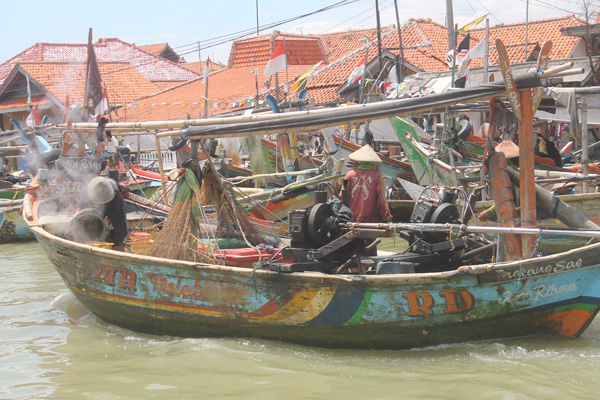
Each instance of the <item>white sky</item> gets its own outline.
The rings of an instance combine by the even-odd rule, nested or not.
[[[198,59],[197,42],[205,46],[222,40],[216,38],[247,30],[256,35],[256,3],[258,3],[260,25],[272,24],[312,12],[343,0],[223,0],[219,1],[177,0],[168,1],[160,0],[105,0],[98,2],[75,0],[63,0],[56,2],[38,0],[18,1],[11,0],[2,2],[3,22],[0,27],[4,39],[0,48],[0,63],[5,61],[38,42],[63,43],[87,43],[88,28],[93,27],[94,42],[100,37],[117,38],[139,45],[167,43],[190,62]],[[461,26],[489,12],[490,25],[525,21],[528,2],[530,20],[549,18],[574,13],[582,17],[583,0],[453,0],[454,22]],[[375,27],[375,0],[347,0],[347,5],[264,30],[260,33],[270,33],[275,29],[291,33],[326,33],[354,29]],[[446,0],[397,0],[401,24],[411,18],[429,18],[442,24],[446,22]],[[395,24],[394,0],[379,0],[379,5],[382,25]],[[207,48],[202,51],[202,58],[209,54],[213,60],[227,62],[231,41],[218,46]]]

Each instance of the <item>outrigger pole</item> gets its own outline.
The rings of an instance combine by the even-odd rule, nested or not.
[[[536,227],[504,227],[482,226],[474,226],[459,224],[443,224],[429,223],[425,224],[411,223],[348,223],[344,225],[350,229],[368,229],[383,230],[392,232],[397,231],[407,231],[436,232],[443,231],[457,233],[505,234],[539,235],[543,236],[548,235],[573,236],[595,238],[600,237],[600,230],[572,229],[556,229]]]

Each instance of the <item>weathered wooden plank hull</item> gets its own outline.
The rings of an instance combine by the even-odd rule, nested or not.
[[[70,242],[51,235],[35,226],[33,231],[64,281],[86,307],[106,321],[135,331],[189,337],[220,336],[256,337],[317,346],[352,348],[402,348],[535,334],[547,334],[578,338],[597,314],[600,302],[600,244],[557,255],[508,264],[463,267],[456,271],[443,273],[372,276],[328,275],[319,273],[281,274],[269,271],[190,263],[126,254]]]

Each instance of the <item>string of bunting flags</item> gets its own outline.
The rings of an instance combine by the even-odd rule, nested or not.
[[[362,78],[358,80],[359,85],[363,85],[365,88],[370,85],[373,86],[377,86],[380,90],[384,92],[391,89],[400,90],[404,89],[408,87],[410,91],[411,90],[417,90],[420,92],[424,91],[428,89],[428,87],[424,86],[411,85],[406,83],[395,83],[388,81],[383,81],[375,79],[365,79],[364,85],[362,82]]]
[[[184,107],[190,105],[194,106],[197,108],[205,108],[205,102],[194,102],[190,103],[182,102],[176,102],[172,103],[164,102],[158,103],[128,103],[124,104],[120,103],[115,103],[111,104],[111,108],[117,108],[125,106],[125,107],[135,109],[141,107],[178,106]],[[253,101],[236,101],[232,102],[222,102],[208,103],[208,108],[222,109],[225,108],[233,108],[254,107],[256,103]],[[84,106],[80,104],[70,104],[68,108],[75,109],[81,108]],[[260,105],[264,104],[264,100],[259,100]]]
[[[418,91],[421,93],[429,88],[425,86],[412,85],[405,83],[393,83],[393,82],[367,78],[365,79],[363,84],[362,79],[357,80],[358,84],[366,88],[368,86],[377,86],[377,88],[383,92],[394,89],[397,90],[402,90],[408,87],[412,91]],[[110,108],[115,108],[126,107],[130,109],[136,109],[142,107],[178,106],[184,107],[191,105],[197,108],[205,108],[205,102],[194,102],[190,103],[184,102],[161,102],[159,103],[112,103]],[[252,107],[256,105],[255,101],[234,101],[232,102],[220,102],[208,103],[208,108],[213,109],[237,108]],[[80,104],[69,104],[69,109],[78,109],[84,106]],[[265,100],[260,100],[259,105],[265,104]]]

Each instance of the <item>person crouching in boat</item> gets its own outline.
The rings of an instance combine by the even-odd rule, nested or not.
[[[88,197],[95,207],[100,210],[102,216],[109,219],[113,226],[115,245],[112,249],[119,250],[123,250],[124,241],[128,233],[127,220],[125,208],[125,202],[122,195],[123,190],[119,184],[113,179],[97,176],[90,181],[87,190]]]
[[[348,156],[350,160],[356,163],[351,170],[346,173],[344,180],[344,186],[349,193],[349,207],[353,213],[353,222],[369,223],[386,222],[390,221],[392,217],[386,202],[383,187],[382,176],[379,170],[380,158],[374,150],[368,144]]]
[[[567,195],[574,194],[576,193],[575,188],[578,184],[574,182],[567,182],[565,183],[557,183],[552,186],[551,191],[552,195],[556,196],[561,195]]]

